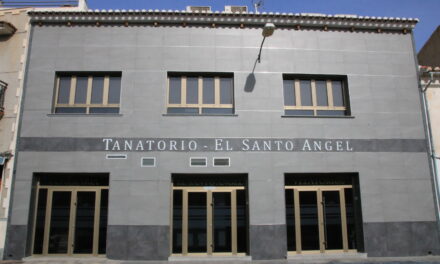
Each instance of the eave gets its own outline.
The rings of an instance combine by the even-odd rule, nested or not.
[[[83,12],[56,12],[30,11],[31,23],[42,25],[47,24],[65,24],[69,26],[76,24],[93,24],[98,26],[108,24],[137,25],[141,24],[159,26],[169,25],[196,26],[206,26],[213,27],[222,26],[245,27],[260,27],[266,23],[273,23],[279,28],[292,28],[296,29],[307,28],[317,28],[323,30],[341,30],[341,29],[353,31],[358,30],[372,30],[380,33],[384,31],[399,31],[405,33],[414,29],[418,19],[406,18],[368,17],[349,15],[296,14],[278,13],[237,13],[215,12],[193,12],[165,10],[121,10],[90,10]]]

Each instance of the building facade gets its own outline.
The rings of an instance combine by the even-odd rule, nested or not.
[[[32,31],[18,144],[19,148],[5,258],[18,259],[28,256],[76,255],[105,256],[110,259],[131,260],[162,260],[227,257],[253,260],[294,258],[313,253],[329,255],[333,253],[355,256],[417,256],[440,253],[433,187],[418,82],[415,54],[411,32],[417,21],[412,19],[376,18],[311,14],[271,14],[119,10],[83,12],[31,12]],[[267,23],[276,24],[275,34],[265,40],[258,62],[262,27]]]

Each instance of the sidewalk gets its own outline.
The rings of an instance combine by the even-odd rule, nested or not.
[[[86,257],[82,258],[60,257],[30,257],[20,261],[0,261],[0,264],[172,264],[224,264],[316,264],[337,264],[387,264],[440,264],[440,256],[427,256],[425,257],[410,257],[376,258],[336,258],[332,259],[331,257],[321,258],[317,257],[313,258],[307,258],[297,259],[299,258],[284,260],[250,261],[251,260],[227,260],[219,258],[207,259],[192,259],[172,261],[125,261],[111,260],[104,258]]]

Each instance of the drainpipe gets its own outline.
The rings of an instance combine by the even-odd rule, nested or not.
[[[431,122],[429,110],[429,105],[428,101],[426,97],[426,91],[434,81],[434,75],[438,75],[440,80],[440,72],[433,72],[429,70],[424,72],[429,73],[429,80],[427,84],[423,87],[421,87],[421,93],[423,101],[423,105],[426,121],[427,119],[427,132],[428,136],[429,154],[433,168],[434,183],[435,195],[436,203],[439,208],[437,208],[437,215],[440,215],[440,180],[439,169],[437,164],[437,160],[440,160],[440,157],[436,155],[433,137],[432,132]],[[438,221],[439,231],[440,229],[440,218],[439,216]]]

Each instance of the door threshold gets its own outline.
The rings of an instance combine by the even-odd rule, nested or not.
[[[167,261],[221,261],[228,260],[228,261],[232,260],[249,262],[253,260],[251,256],[235,256],[231,255],[231,256],[201,255],[190,255],[186,256],[170,256]]]
[[[31,256],[23,258],[23,262],[28,263],[36,262],[41,263],[41,261],[43,261],[51,263],[59,263],[63,261],[76,261],[74,260],[82,261],[86,260],[89,261],[93,261],[97,263],[108,263],[109,259],[106,258],[106,256],[95,256],[89,255],[91,256],[82,255],[84,256]]]
[[[314,253],[292,254],[288,255],[288,259],[291,260],[313,260],[311,261],[320,260],[355,260],[366,259],[367,257],[367,253],[349,252],[344,253],[342,252],[330,252],[326,253]]]

